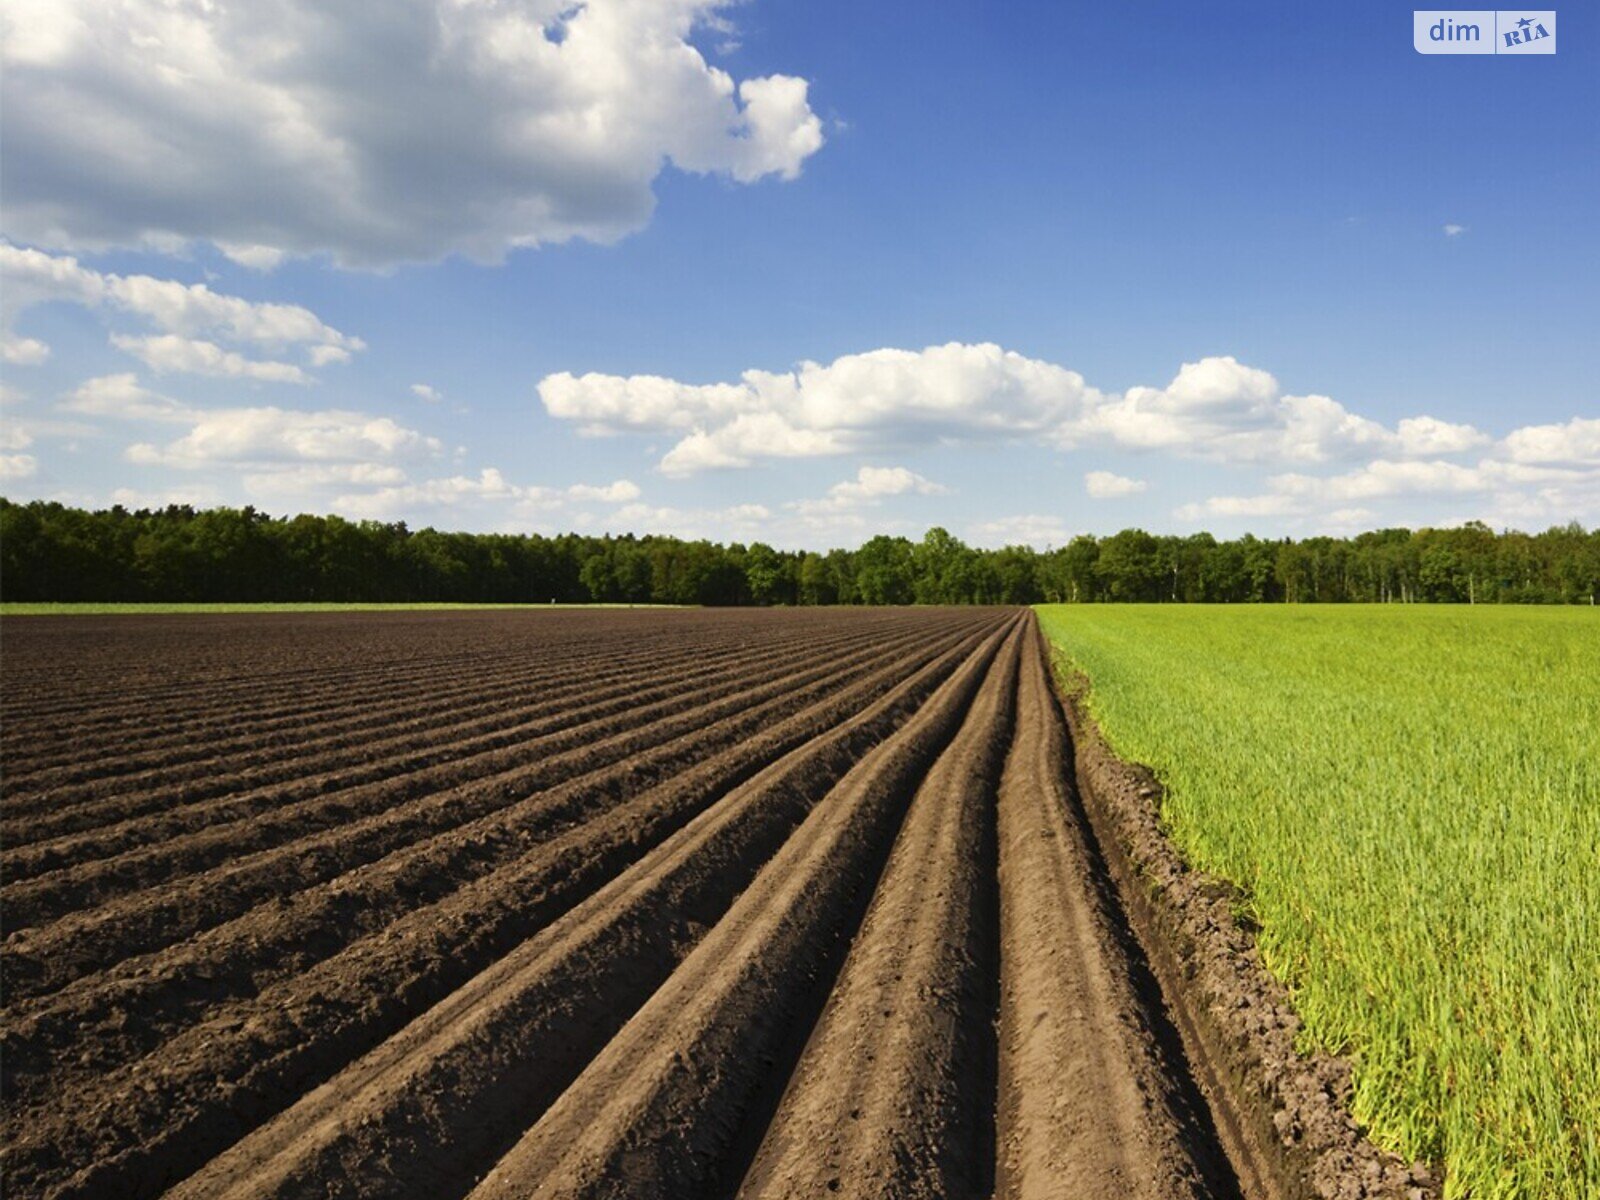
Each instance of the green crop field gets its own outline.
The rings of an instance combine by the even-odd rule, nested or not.
[[[1090,708],[1121,756],[1151,765],[1166,785],[1163,820],[1190,863],[1234,881],[1245,892],[1269,967],[1291,987],[1310,1045],[1348,1055],[1356,1068],[1355,1114],[1382,1144],[1445,1165],[1448,1197],[1573,1197],[1600,1196],[1600,617],[1592,609],[1538,610],[1497,607],[1053,606],[1039,609],[1045,629],[1066,660],[1090,678]]]

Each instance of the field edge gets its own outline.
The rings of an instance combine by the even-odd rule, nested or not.
[[[1091,683],[1058,646],[1047,639],[1052,685],[1070,734],[1077,793],[1122,905],[1146,951],[1229,1156],[1254,1193],[1287,1199],[1363,1200],[1371,1197],[1440,1200],[1440,1170],[1423,1163],[1409,1163],[1372,1142],[1350,1114],[1351,1076],[1348,1062],[1328,1054],[1302,1055],[1294,1045],[1300,1022],[1285,987],[1268,971],[1257,950],[1253,933],[1239,918],[1239,891],[1229,881],[1191,868],[1159,823],[1162,786],[1148,767],[1119,758],[1091,714]]]

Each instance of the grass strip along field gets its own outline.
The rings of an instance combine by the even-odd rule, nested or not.
[[[1070,787],[1071,755],[1037,623],[1025,609],[966,608],[853,611],[499,612],[32,618],[7,624],[0,760],[6,779],[0,850],[7,932],[0,964],[3,1169],[8,1197],[324,1197],[967,1196],[1043,1200],[1067,1182],[1082,1200],[1196,1200],[1242,1194],[1215,1126],[1135,946]]]
[[[1043,606],[1041,624],[1066,661],[1089,677],[1089,709],[1120,756],[1152,766],[1165,786],[1162,820],[1191,864],[1240,885],[1269,967],[1289,985],[1311,1045],[1350,1057],[1355,1071],[1354,1111],[1381,1143],[1446,1165],[1448,1196],[1585,1198],[1600,1195],[1600,620],[1589,610],[1119,606]]]

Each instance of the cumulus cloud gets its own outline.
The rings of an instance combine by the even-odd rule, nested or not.
[[[415,396],[429,403],[439,403],[443,401],[443,394],[429,384],[423,383],[415,383],[410,386],[410,392]]]
[[[1069,438],[1079,442],[1096,440],[1129,448],[1167,450],[1198,458],[1231,463],[1320,462],[1367,453],[1406,452],[1398,432],[1353,413],[1327,396],[1285,394],[1271,373],[1239,363],[1233,356],[1212,356],[1184,365],[1165,388],[1138,386],[1105,400]]]
[[[725,0],[542,0],[392,0],[378,5],[285,0],[266,7],[195,0],[11,0],[0,17],[7,138],[7,232],[24,241],[58,248],[177,244],[204,238],[244,265],[269,270],[286,254],[328,253],[344,264],[377,265],[462,255],[493,261],[513,247],[584,238],[607,243],[645,226],[654,207],[653,182],[665,164],[748,183],[769,177],[792,180],[825,140],[804,79],[777,74],[738,81],[704,59],[693,38],[727,6]]]
[[[567,489],[567,495],[578,501],[621,503],[637,500],[642,492],[635,483],[624,479],[605,485],[576,484]]]
[[[1351,471],[1324,477],[1291,472],[1268,477],[1266,491],[1257,494],[1216,496],[1179,507],[1174,514],[1182,520],[1200,520],[1210,517],[1299,517],[1332,513],[1334,517],[1373,516],[1372,503],[1406,497],[1481,497],[1477,503],[1498,514],[1514,514],[1522,518],[1583,519],[1600,515],[1600,471],[1589,465],[1569,466],[1534,465],[1488,457],[1471,466],[1442,460],[1418,461],[1376,460]]]
[[[949,490],[904,467],[885,467],[863,466],[858,470],[856,478],[833,485],[829,493],[831,498],[850,503],[872,500],[880,497],[910,494],[940,494]]]
[[[835,455],[846,451],[854,442],[836,432],[795,428],[784,416],[776,413],[753,413],[742,415],[714,431],[696,430],[676,444],[661,460],[660,469],[668,475],[686,476],[705,469],[744,467],[763,457],[797,458]]]
[[[1507,457],[1518,463],[1563,463],[1600,465],[1600,418],[1579,418],[1564,423],[1527,426],[1515,430],[1504,439],[1503,447]]]
[[[792,502],[789,507],[807,518],[850,513],[860,508],[874,506],[884,498],[912,494],[929,495],[946,493],[948,489],[902,466],[888,467],[864,466],[859,469],[855,478],[834,484],[823,497]]]
[[[37,461],[34,456],[25,454],[0,454],[0,481],[10,481],[27,479],[33,477],[37,469]]]
[[[0,361],[13,365],[26,366],[37,365],[47,360],[50,354],[50,346],[39,340],[5,333],[0,335]]]
[[[994,344],[953,343],[917,351],[885,349],[841,357],[827,364],[804,362],[790,372],[746,371],[734,382],[689,383],[658,376],[549,375],[538,389],[547,412],[590,436],[642,433],[675,437],[658,465],[669,476],[753,464],[763,460],[828,456],[907,447],[1018,440],[1065,450],[1101,446],[1272,471],[1262,491],[1210,497],[1177,510],[1180,517],[1290,518],[1371,512],[1370,503],[1408,496],[1485,496],[1497,512],[1536,511],[1564,519],[1592,517],[1597,504],[1584,472],[1600,464],[1600,420],[1585,418],[1518,429],[1499,441],[1472,425],[1416,414],[1389,424],[1351,411],[1327,395],[1287,393],[1271,373],[1224,355],[1184,364],[1166,384],[1103,392],[1063,366],[1009,352]],[[866,492],[860,479],[786,506],[814,525],[828,517],[837,528],[851,524]],[[1145,491],[1145,481],[1098,470],[1085,475],[1085,490],[1098,500]],[[1486,455],[1474,466],[1451,458],[1472,453]]]
[[[1427,456],[1464,450],[1489,440],[1475,429],[1424,416],[1407,418],[1393,428],[1351,412],[1327,396],[1286,394],[1272,374],[1223,355],[1186,363],[1164,387],[1138,386],[1119,394],[1094,389],[1075,371],[991,345],[952,343],[916,351],[885,349],[844,356],[828,364],[805,362],[791,372],[745,371],[738,382],[691,384],[657,376],[549,375],[538,384],[546,411],[591,436],[637,431],[678,435],[659,465],[667,474],[684,475],[711,468],[747,466],[760,459],[825,456],[907,445],[1025,439],[1067,449],[1091,444],[1164,451],[1226,463],[1307,464],[1370,456]]]
[[[407,478],[405,471],[398,465],[387,463],[359,462],[354,463],[304,464],[246,473],[241,480],[246,492],[263,500],[302,499],[328,489],[355,486],[390,487],[404,485]]]
[[[438,455],[444,448],[437,439],[399,425],[389,418],[341,410],[306,412],[270,407],[219,409],[197,415],[188,434],[164,446],[138,442],[125,453],[129,461],[143,465],[160,465],[191,469],[206,467],[308,462],[365,462],[415,459]]]
[[[1448,238],[1456,238],[1463,234],[1467,231],[1467,227],[1458,223],[1447,223],[1441,227],[1443,234]]]
[[[1182,520],[1195,521],[1210,517],[1232,518],[1237,517],[1279,517],[1298,513],[1304,506],[1295,496],[1280,494],[1263,494],[1251,496],[1215,496],[1200,502],[1187,503],[1176,509],[1174,515]]]
[[[261,271],[269,271],[275,269],[283,260],[285,255],[282,250],[268,246],[242,244],[224,241],[216,243],[224,255],[232,261],[251,269]]]
[[[68,412],[125,420],[139,420],[177,422],[187,421],[199,416],[196,411],[168,397],[154,393],[140,384],[136,375],[130,372],[91,378],[63,398],[60,408]]]
[[[1200,503],[1182,506],[1177,512],[1181,519],[1197,519],[1207,516],[1236,517],[1259,517],[1293,515],[1331,506],[1408,494],[1466,493],[1485,490],[1491,484],[1484,470],[1443,461],[1417,462],[1378,460],[1346,473],[1325,477],[1294,473],[1278,474],[1267,479],[1268,491],[1257,495],[1212,497]]]
[[[407,515],[424,509],[455,508],[465,503],[486,501],[535,500],[544,498],[548,489],[526,488],[511,484],[497,468],[483,468],[477,476],[460,475],[381,487],[369,492],[342,494],[334,499],[333,507],[338,511],[357,516],[378,519],[387,519]]]
[[[1090,498],[1101,499],[1120,498],[1143,492],[1148,488],[1145,481],[1123,476],[1104,470],[1094,470],[1085,474],[1085,489]]]
[[[1397,424],[1397,441],[1399,449],[1410,456],[1423,457],[1460,453],[1488,444],[1491,440],[1488,436],[1470,425],[1451,423],[1431,417],[1404,418]]]
[[[543,378],[538,385],[539,396],[552,417],[575,422],[580,435],[599,436],[630,430],[679,430],[710,421],[730,420],[755,409],[759,402],[752,387],[738,384],[691,385],[658,376],[642,375],[623,377],[591,373],[579,377],[563,371]]]
[[[306,345],[314,365],[347,360],[351,353],[365,348],[363,341],[329,326],[309,310],[299,305],[255,302],[216,292],[203,284],[191,284],[145,275],[107,274],[82,266],[76,258],[0,242],[0,281],[4,282],[6,326],[20,310],[45,301],[64,301],[135,316],[167,334],[186,338],[207,337],[272,348]]]
[[[713,467],[746,466],[760,458],[827,456],[885,445],[1052,434],[1085,414],[1098,398],[1076,373],[987,344],[951,344],[915,351],[884,349],[844,356],[827,365],[807,361],[791,372],[746,371],[738,382],[696,386],[654,376],[550,375],[540,382],[539,395],[550,415],[576,423],[580,433],[595,435],[637,430],[683,434],[660,463],[664,472],[682,475]]]
[[[326,345],[312,346],[307,352],[307,356],[313,366],[318,367],[349,362],[352,358],[350,351],[340,346]]]
[[[299,367],[288,362],[249,359],[235,351],[226,350],[212,342],[168,334],[145,336],[113,335],[111,341],[114,346],[138,359],[159,373],[191,373],[209,376],[303,385],[311,382],[311,377]]]
[[[570,525],[572,505],[585,502],[617,504],[639,500],[640,489],[628,479],[601,485],[580,483],[565,487],[517,484],[507,479],[501,470],[488,466],[475,475],[461,474],[412,482],[403,479],[380,479],[371,469],[363,476],[351,474],[342,481],[354,484],[381,484],[370,491],[343,491],[329,502],[334,510],[352,516],[377,519],[391,519],[428,513],[458,518],[469,512],[488,514],[506,528],[518,528],[562,514]],[[261,481],[266,487],[277,487],[277,478]],[[318,485],[339,480],[312,481]]]

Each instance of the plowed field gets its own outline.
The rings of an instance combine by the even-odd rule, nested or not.
[[[1241,1192],[1072,788],[1071,755],[1034,616],[1013,609],[836,612],[596,612],[33,618],[6,623],[3,713],[4,1178],[9,1197],[379,1197],[1229,1196]]]

